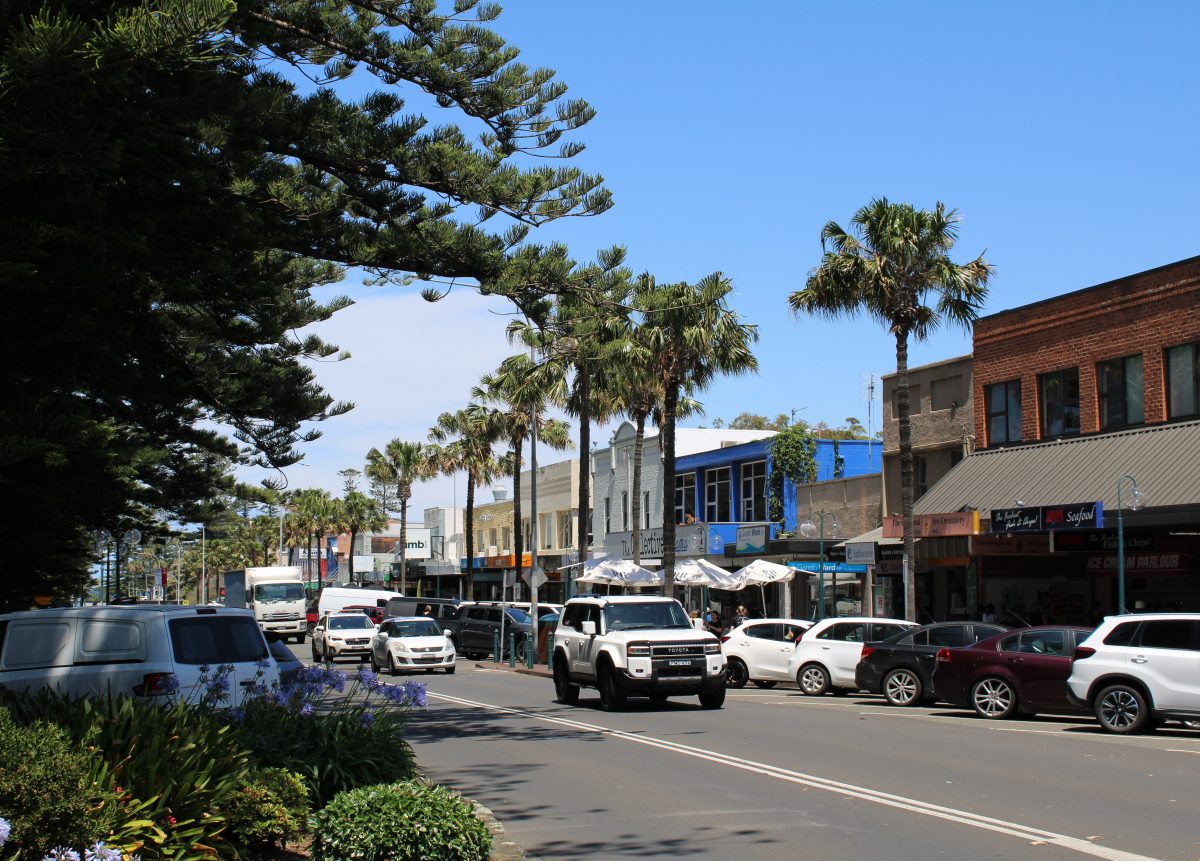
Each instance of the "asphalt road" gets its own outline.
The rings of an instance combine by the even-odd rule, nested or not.
[[[456,675],[416,676],[429,684],[429,709],[413,716],[410,737],[420,765],[430,777],[492,807],[514,841],[544,859],[671,858],[724,859],[1008,859],[1198,859],[1200,851],[1200,733],[1171,726],[1147,737],[1119,738],[1102,734],[1092,723],[1042,718],[990,723],[949,707],[894,709],[872,696],[805,698],[793,689],[730,691],[724,709],[707,712],[690,697],[655,708],[644,700],[631,700],[627,712],[603,713],[594,691],[585,690],[576,708],[556,704],[551,680],[487,668],[460,659]]]

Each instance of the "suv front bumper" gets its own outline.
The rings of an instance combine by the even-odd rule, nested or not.
[[[620,671],[621,688],[631,696],[648,696],[654,693],[692,694],[725,688],[725,666],[724,660],[716,661],[692,659],[692,666],[672,668],[659,658],[655,660],[631,658],[628,667]]]

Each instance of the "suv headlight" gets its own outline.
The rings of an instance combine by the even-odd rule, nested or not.
[[[710,642],[706,641],[704,646],[705,650],[705,654],[719,654],[721,651],[721,647],[719,641],[712,641]]]
[[[650,657],[651,654],[649,642],[635,642],[626,644],[626,657]]]

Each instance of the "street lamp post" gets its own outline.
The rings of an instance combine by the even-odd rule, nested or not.
[[[1125,482],[1129,482],[1131,502],[1129,506],[1131,510],[1138,510],[1144,503],[1144,497],[1142,492],[1138,487],[1135,479],[1132,475],[1126,474],[1118,478],[1116,491],[1117,495],[1117,527],[1118,549],[1118,614],[1127,614],[1125,598],[1125,563],[1122,495],[1122,488]]]
[[[818,583],[819,587],[818,604],[818,620],[825,618],[826,614],[826,607],[824,587],[824,566],[825,560],[824,545],[827,521],[831,538],[836,536],[839,529],[839,524],[836,517],[831,511],[810,512],[808,517],[801,525],[801,532],[807,537],[811,538],[815,532],[819,534],[819,554]]]

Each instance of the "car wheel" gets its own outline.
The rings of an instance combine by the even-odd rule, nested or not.
[[[910,707],[919,703],[923,693],[923,686],[920,678],[913,670],[906,668],[899,668],[891,671],[883,678],[882,691],[886,700],[893,706]]]
[[[561,652],[555,655],[555,663],[553,675],[557,702],[566,705],[575,705],[579,698],[580,690],[579,686],[571,683],[565,663],[566,657]]]
[[[395,662],[394,656],[389,653],[387,662],[390,675],[395,676],[399,676],[399,670]]]
[[[991,677],[978,680],[971,688],[970,700],[973,708],[980,717],[991,719],[1006,719],[1013,716],[1018,707],[1018,698],[1013,686],[1003,679]]]
[[[722,707],[726,697],[726,691],[723,687],[711,691],[701,692],[699,695],[699,700],[702,707],[706,709],[717,709]]]
[[[455,673],[456,669],[455,665],[451,664],[444,669],[447,675]]]
[[[311,647],[312,661],[315,663],[319,662],[320,658],[317,647],[317,643],[314,639],[311,643]]]
[[[295,640],[296,644],[303,645],[307,636],[303,633],[301,633],[296,635]]]
[[[754,685],[761,689],[771,689],[777,685],[777,681],[773,680],[753,680]]]
[[[809,664],[802,667],[797,674],[797,683],[803,693],[808,696],[822,696],[830,690],[830,678],[827,670],[821,664]]]
[[[1144,694],[1136,688],[1126,684],[1117,684],[1103,689],[1095,701],[1095,714],[1102,727],[1107,731],[1120,734],[1134,734],[1148,726],[1150,716],[1150,707]]]
[[[625,705],[626,697],[624,691],[620,688],[615,669],[611,667],[605,667],[600,670],[598,682],[601,704],[605,711],[613,712],[621,710]]]
[[[380,666],[376,658],[374,650],[371,650],[370,661],[372,671],[378,674],[380,671]]]
[[[730,658],[727,664],[726,675],[726,687],[742,689],[747,683],[749,679],[748,669],[743,661],[737,658]]]

